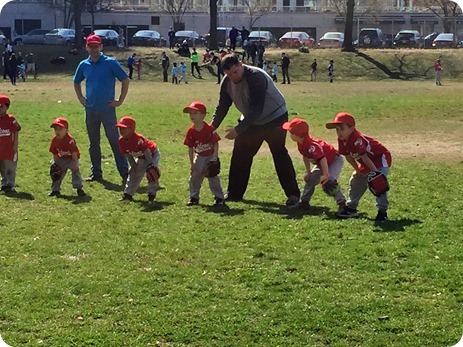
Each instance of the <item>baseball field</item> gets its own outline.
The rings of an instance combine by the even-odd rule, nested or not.
[[[376,212],[373,195],[366,193],[359,207],[360,219],[336,220],[334,202],[317,189],[308,212],[288,209],[267,148],[263,147],[255,159],[249,187],[243,202],[229,204],[229,210],[212,211],[213,197],[204,183],[199,206],[187,207],[189,163],[183,139],[190,122],[181,110],[193,100],[202,100],[209,108],[209,121],[219,93],[213,76],[201,81],[191,78],[188,85],[133,80],[126,102],[118,109],[118,116],[131,115],[137,120],[137,130],[157,143],[161,152],[161,187],[155,206],[146,204],[146,180],[132,203],[117,201],[123,192],[107,140],[102,136],[105,182],[83,183],[88,197],[77,197],[68,176],[64,179],[61,198],[47,197],[51,182],[48,173],[51,156],[48,150],[53,131],[49,126],[58,114],[67,118],[81,152],[81,171],[84,177],[90,174],[83,109],[75,98],[70,74],[44,77],[12,87],[7,81],[0,84],[1,92],[8,94],[12,102],[9,111],[21,124],[16,196],[0,195],[0,294],[0,335],[11,346],[283,346],[446,347],[456,345],[463,333],[463,220],[462,216],[463,176],[463,117],[462,108],[463,80],[443,74],[443,87],[436,87],[432,79],[394,80],[350,80],[310,83],[301,79],[280,87],[287,100],[290,116],[307,119],[313,136],[336,144],[336,134],[323,126],[339,111],[348,111],[356,117],[359,130],[378,139],[392,152],[393,164],[389,178],[391,183],[389,221],[376,225],[374,219]],[[232,142],[221,140],[222,184],[226,187]],[[304,166],[294,143],[288,139],[288,145],[302,186]],[[223,135],[226,126],[234,125],[239,115],[234,108],[218,131]],[[345,164],[340,183],[345,190],[352,170]]]

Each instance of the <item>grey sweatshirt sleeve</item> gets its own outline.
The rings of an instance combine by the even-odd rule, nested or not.
[[[229,94],[227,90],[227,84],[231,82],[225,77],[221,84],[218,104],[215,109],[212,119],[211,125],[216,129],[218,128],[227,114],[229,109],[232,104],[232,99]]]

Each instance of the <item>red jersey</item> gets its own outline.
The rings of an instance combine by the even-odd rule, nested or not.
[[[15,159],[15,153],[13,153],[13,147],[15,139],[18,133],[21,129],[20,125],[12,115],[7,114],[0,117],[0,160],[11,160],[9,161],[17,160],[17,156]]]
[[[377,168],[386,167],[390,167],[392,162],[391,154],[383,145],[373,138],[365,135],[356,130],[355,129],[346,142],[338,138],[339,146],[339,152],[344,155],[350,155],[360,163],[360,170],[365,173],[370,171],[365,165],[359,157],[366,153],[369,159],[374,163]]]
[[[193,124],[188,130],[186,136],[184,140],[184,144],[190,148],[193,148],[194,152],[201,156],[208,156],[213,155],[214,151],[214,146],[220,139],[214,128],[210,125],[205,122],[203,127],[200,131],[196,131]]]
[[[53,136],[49,150],[51,153],[61,158],[66,158],[71,159],[73,153],[77,153],[77,157],[80,158],[80,152],[77,146],[74,138],[68,132],[61,141],[57,136]]]
[[[152,155],[154,153],[157,147],[156,143],[152,141],[147,139],[142,135],[134,132],[132,137],[129,139],[124,139],[123,137],[119,137],[119,142],[121,153],[130,155],[136,158],[143,158],[145,153],[146,149],[149,149]]]
[[[322,140],[315,139],[309,136],[307,136],[302,143],[297,144],[299,152],[305,157],[309,159],[314,165],[318,165],[319,161],[323,158],[326,157],[328,165],[329,167],[339,155],[338,151],[330,144]]]
[[[442,69],[442,67],[441,62],[437,62],[437,60],[434,65],[435,72],[436,71],[441,71]]]

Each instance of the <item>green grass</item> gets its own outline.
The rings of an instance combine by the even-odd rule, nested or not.
[[[461,95],[463,84],[445,81],[445,86],[437,89],[431,81],[398,82],[298,83],[282,87],[291,115],[308,119],[313,135],[335,143],[335,134],[323,127],[341,109],[355,114],[360,130],[381,140],[392,152],[394,161],[390,176],[390,221],[379,226],[374,224],[374,199],[368,192],[361,202],[359,219],[343,221],[334,219],[335,204],[318,189],[312,201],[314,208],[308,213],[294,212],[283,207],[285,197],[276,178],[272,160],[265,145],[256,157],[245,202],[231,203],[229,212],[213,212],[208,207],[214,201],[205,183],[201,197],[202,206],[186,208],[188,196],[188,156],[182,139],[190,122],[181,109],[195,98],[206,102],[211,115],[219,92],[212,79],[180,85],[133,81],[126,103],[119,108],[118,115],[132,114],[137,121],[139,131],[157,142],[161,151],[162,186],[156,207],[146,206],[146,182],[132,204],[117,201],[122,191],[108,144],[103,140],[105,184],[85,183],[88,199],[76,198],[68,176],[63,182],[63,198],[49,198],[49,141],[53,133],[48,124],[58,115],[66,116],[82,153],[81,170],[84,176],[89,173],[88,143],[83,122],[83,111],[76,101],[70,78],[56,78],[52,84],[41,81],[2,88],[12,99],[10,110],[22,125],[16,197],[0,196],[1,275],[0,280],[0,335],[11,346],[368,346],[429,347],[454,345],[463,334],[463,274],[461,199],[463,175]],[[223,139],[220,150],[223,165],[222,182],[225,188],[232,143]],[[301,182],[304,167],[293,143],[287,141]],[[239,112],[233,110],[219,130],[234,124]],[[346,164],[340,182],[346,189],[350,171]]]

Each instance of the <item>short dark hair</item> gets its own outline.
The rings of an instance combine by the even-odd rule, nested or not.
[[[226,54],[222,59],[221,65],[223,70],[228,70],[232,68],[233,66],[241,64],[238,58],[235,54]]]

